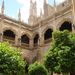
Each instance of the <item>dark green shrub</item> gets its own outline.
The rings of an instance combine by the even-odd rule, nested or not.
[[[64,73],[68,73],[72,74],[73,72],[73,75],[75,75],[75,34],[71,33],[70,32],[65,30],[66,31],[60,31],[54,32],[52,37],[53,41],[52,39],[52,46],[51,44],[50,48],[47,53],[45,57],[44,63],[46,68],[50,71],[58,73],[62,73],[60,72]]]
[[[30,65],[28,69],[29,71],[28,70],[29,75],[48,75],[46,68],[44,67],[45,66],[37,62],[35,62],[35,63]]]
[[[23,60],[23,58],[22,58],[19,50],[8,45],[10,44],[7,43],[0,43],[0,73],[3,73],[5,75],[24,75],[25,71],[25,64],[26,64]]]

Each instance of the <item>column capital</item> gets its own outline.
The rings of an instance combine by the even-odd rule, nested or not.
[[[31,38],[29,39],[32,40],[35,38],[33,37]]]
[[[0,32],[0,36],[4,35],[2,34],[4,33]]]
[[[21,38],[18,37],[18,41],[21,41]]]

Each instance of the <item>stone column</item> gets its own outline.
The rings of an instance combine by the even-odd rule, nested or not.
[[[1,16],[0,27],[0,42],[4,41],[3,40],[3,27],[4,19],[4,15]]]
[[[75,12],[75,0],[72,0],[72,7],[73,11],[72,9],[73,13],[74,18],[75,18],[75,14],[74,16]]]
[[[29,48],[32,49],[33,49],[34,44],[33,43],[33,39],[34,38],[30,39],[29,44]]]
[[[15,45],[18,46],[18,35],[15,35]]]
[[[18,46],[21,46],[21,37],[19,37],[18,40]]]
[[[74,33],[75,29],[75,0],[72,0],[72,11],[73,17],[72,15],[73,19],[73,21],[72,28]]]
[[[38,56],[38,61],[42,63],[43,62],[42,58],[43,60],[43,52],[44,40],[44,36],[41,36],[39,40],[39,41],[38,45],[39,43],[38,49],[38,53],[37,58]]]
[[[41,36],[39,42],[40,40],[40,46],[43,46],[44,44],[44,35]]]
[[[3,40],[3,33],[0,33],[0,42],[4,41]]]

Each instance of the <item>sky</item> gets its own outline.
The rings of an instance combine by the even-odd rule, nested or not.
[[[5,15],[6,15],[13,18],[14,19],[18,20],[18,14],[20,8],[21,11],[21,20],[27,23],[28,21],[29,14],[30,0],[4,0],[5,9]],[[37,4],[37,9],[38,13],[37,13],[39,17],[40,11],[40,9],[43,9],[43,1],[45,0],[36,0]],[[54,4],[54,0],[48,0],[48,4],[53,5]],[[65,0],[56,0],[56,4],[59,4]],[[0,0],[0,11],[1,13],[1,8],[2,2],[3,0]],[[35,0],[32,1],[35,2]]]

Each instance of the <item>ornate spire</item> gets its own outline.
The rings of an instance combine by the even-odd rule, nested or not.
[[[35,0],[33,8],[34,13],[33,13],[36,18],[37,16],[37,5]]]
[[[43,13],[41,8],[40,10],[40,17],[42,18]]]
[[[48,6],[47,2],[49,1],[45,0],[44,1],[44,7],[43,5],[44,11],[44,17],[47,17],[48,15]]]
[[[48,4],[48,0],[44,0],[44,5],[47,4]]]
[[[37,16],[37,11],[36,0],[33,4],[32,0],[30,0],[30,8],[29,12],[30,10],[29,15],[30,13],[29,17],[28,22],[30,25],[34,25],[35,20],[36,22]]]
[[[30,0],[30,3],[32,3],[32,0]]]
[[[20,22],[21,20],[21,13],[19,8],[18,19]]]
[[[31,16],[33,12],[33,4],[32,0],[30,0],[30,8],[29,12],[30,10],[30,15],[28,16]]]
[[[28,16],[36,16],[37,15],[37,11],[36,2],[36,0],[33,4],[32,0],[30,0],[30,15]]]
[[[54,7],[56,13],[56,0],[54,0]]]
[[[4,12],[4,0],[2,2],[1,13],[3,16]]]

